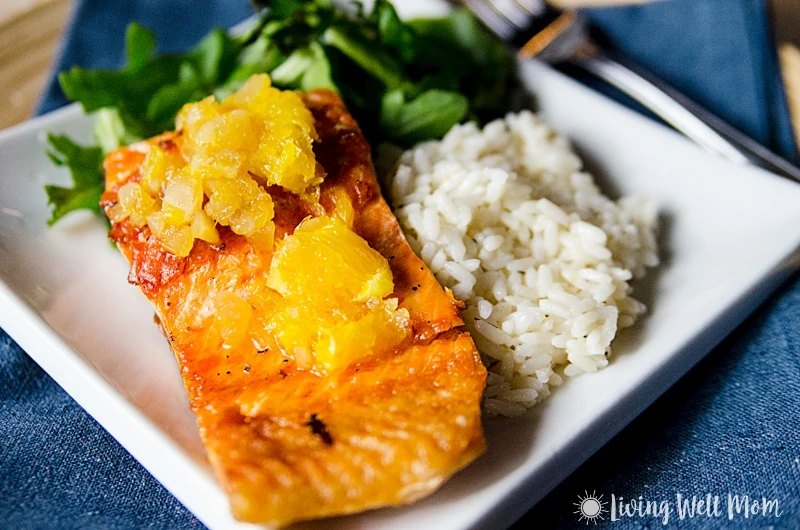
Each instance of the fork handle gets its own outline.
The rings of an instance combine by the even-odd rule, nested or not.
[[[612,58],[596,46],[589,42],[567,60],[609,83],[646,107],[666,122],[705,149],[738,164],[752,164],[793,180],[800,182],[800,168],[775,154],[655,77],[643,70],[618,58]]]

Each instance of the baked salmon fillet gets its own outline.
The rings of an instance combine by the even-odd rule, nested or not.
[[[487,375],[472,339],[463,329],[457,303],[410,248],[378,187],[370,156],[370,146],[337,94],[319,89],[299,95],[313,120],[315,171],[325,178],[310,192],[296,193],[266,181],[263,188],[271,197],[274,216],[270,228],[248,238],[219,223],[210,237],[193,239],[186,255],[166,249],[165,237],[155,237],[156,217],[148,223],[117,211],[122,187],[151,180],[158,169],[152,150],[157,148],[160,156],[180,157],[187,132],[179,130],[110,153],[105,161],[106,187],[101,203],[112,222],[111,237],[130,264],[129,282],[138,286],[151,303],[179,366],[211,465],[228,496],[236,519],[282,526],[299,521],[409,503],[429,494],[485,450],[479,404]],[[388,264],[391,274],[385,296],[347,298],[347,303],[380,308],[381,327],[336,327],[324,358],[320,345],[315,358],[306,348],[285,346],[296,337],[327,325],[321,306],[334,315],[354,273],[335,266],[359,266],[370,259]],[[346,232],[344,225],[369,245],[353,254],[332,234],[324,247],[319,230]],[[303,236],[317,243],[316,254],[291,254]],[[316,276],[321,269],[332,270],[325,278]],[[216,200],[207,191],[202,204]],[[166,211],[168,191],[164,192],[162,209]]]

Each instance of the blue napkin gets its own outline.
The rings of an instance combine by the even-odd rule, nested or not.
[[[754,139],[793,162],[797,162],[797,151],[770,30],[767,2],[756,0],[673,0],[656,2],[643,7],[608,8],[591,10],[588,15],[602,40],[623,51],[625,55]]]
[[[698,517],[679,520],[674,512],[667,527],[704,528],[709,526],[797,528],[800,515],[800,338],[799,334],[800,278],[795,277],[695,369],[522,519],[518,528],[570,528],[584,525],[575,513],[579,494],[595,491],[607,502],[613,492],[617,499],[673,500],[675,496],[744,494],[780,499],[780,519],[714,520]],[[186,510],[0,330],[0,528],[202,528],[202,524]],[[789,159],[797,157],[770,39],[764,2],[753,0],[676,0],[638,7],[593,10],[588,14],[612,44],[722,117]],[[250,14],[246,1],[200,0],[82,0],[67,33],[56,71],[78,65],[93,67],[119,66],[123,60],[122,44],[126,23],[136,20],[156,31],[162,51],[184,49],[214,26],[228,27]],[[660,519],[629,517],[610,522],[608,512],[598,525],[619,528],[662,528]],[[42,113],[66,103],[54,81],[41,101]]]

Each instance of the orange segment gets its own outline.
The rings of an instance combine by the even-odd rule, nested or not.
[[[313,352],[317,369],[328,371],[347,366],[365,352],[380,353],[400,343],[408,333],[408,313],[404,310],[397,310],[397,299],[383,300],[394,288],[392,272],[386,259],[337,217],[308,218],[300,224],[292,235],[288,236],[279,244],[272,261],[266,284],[282,295],[287,308],[278,314],[274,322],[280,341],[289,356],[296,357],[308,351]]]
[[[326,309],[353,302],[362,302],[372,297],[383,298],[393,291],[392,272],[386,259],[368,245],[366,241],[352,231],[341,221],[334,217],[321,217],[304,220],[291,236],[287,237],[278,247],[270,271],[268,285],[286,297],[304,298],[316,304],[323,304]]]

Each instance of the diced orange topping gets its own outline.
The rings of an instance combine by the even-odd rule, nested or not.
[[[317,137],[312,115],[296,92],[273,89],[267,75],[254,75],[239,91],[219,104],[213,97],[183,107],[176,120],[179,134],[174,141],[178,148],[166,150],[157,144],[151,145],[142,167],[141,181],[127,183],[119,189],[119,203],[108,212],[115,223],[127,218],[137,227],[147,225],[167,250],[178,256],[188,256],[197,238],[214,244],[220,241],[217,225],[228,226],[235,233],[245,236],[254,245],[272,245],[274,234],[274,208],[272,198],[264,187],[276,185],[302,196],[315,198],[324,175],[316,161],[312,146]]]
[[[394,289],[392,273],[387,260],[336,216],[306,219],[294,232],[280,243],[273,258],[268,277],[268,286],[280,293],[285,303],[285,309],[279,311],[272,323],[279,340],[288,354],[305,360],[306,352],[313,353],[313,365],[323,372],[346,366],[364,352],[380,353],[398,345],[408,334],[408,311],[397,308],[397,298],[386,299]]]

